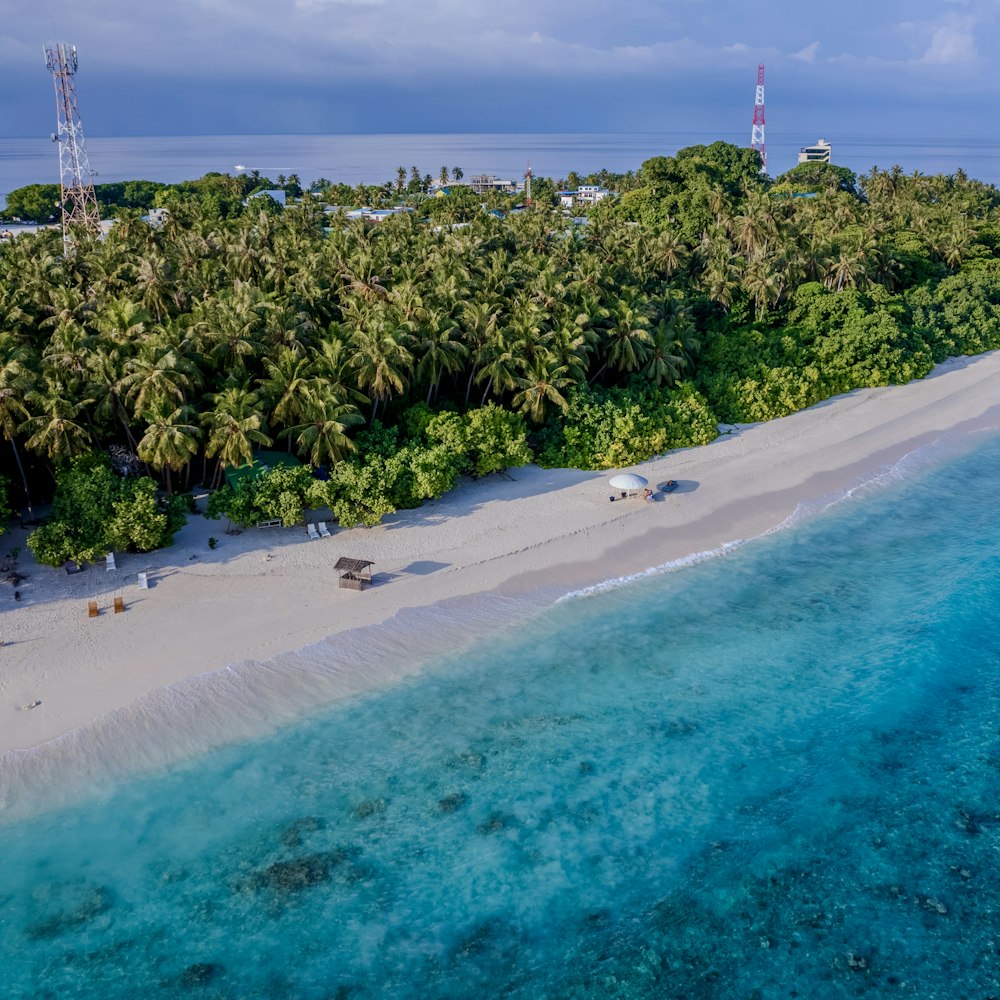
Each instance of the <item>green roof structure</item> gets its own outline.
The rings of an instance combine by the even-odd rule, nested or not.
[[[260,451],[255,453],[253,462],[237,467],[230,467],[225,470],[225,477],[229,486],[235,489],[241,480],[248,477],[253,478],[275,467],[284,467],[293,468],[301,466],[302,462],[294,456],[284,452],[274,451]]]

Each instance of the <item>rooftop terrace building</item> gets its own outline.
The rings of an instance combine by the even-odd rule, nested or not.
[[[491,191],[511,194],[520,190],[520,186],[515,179],[505,179],[492,175],[475,175],[469,178],[469,185],[476,194],[481,195]]]
[[[832,145],[824,139],[820,138],[815,145],[800,148],[798,159],[799,164],[812,162],[827,163],[831,162]]]

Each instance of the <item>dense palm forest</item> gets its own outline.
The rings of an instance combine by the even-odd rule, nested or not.
[[[218,486],[222,469],[246,464],[257,447],[285,448],[324,473],[279,472],[282,517],[300,503],[331,505],[342,523],[375,523],[384,513],[445,492],[462,472],[481,474],[528,461],[593,468],[619,466],[716,436],[718,423],[770,419],[847,390],[920,378],[945,357],[1000,347],[1000,191],[961,175],[928,177],[874,169],[859,179],[841,168],[807,164],[772,182],[760,175],[755,153],[718,143],[648,160],[635,175],[598,177],[620,193],[592,208],[584,225],[554,209],[554,184],[536,184],[537,203],[526,212],[489,214],[467,190],[446,198],[410,199],[416,210],[374,225],[323,210],[343,189],[321,188],[282,210],[255,198],[244,204],[247,180],[219,175],[157,191],[170,216],[155,228],[127,207],[103,240],[77,239],[68,256],[56,230],[18,237],[0,247],[0,429],[9,445],[6,467],[12,506],[24,509],[32,493],[48,500],[57,478],[66,498],[99,467],[119,474],[149,472],[168,495],[200,483]],[[214,509],[247,518],[271,506],[248,486],[221,490]],[[60,535],[43,554],[53,563],[98,548]],[[401,196],[388,185],[361,193],[387,202]],[[122,546],[147,547],[164,539],[138,539],[124,532]],[[176,505],[160,512],[164,525],[176,523]]]

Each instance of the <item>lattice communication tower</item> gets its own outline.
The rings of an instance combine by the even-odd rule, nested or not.
[[[532,170],[530,160],[527,164],[527,168],[525,176],[525,187],[526,197],[525,204],[527,208],[532,208],[532,193],[531,189],[532,177]]]
[[[64,244],[69,247],[72,232],[78,230],[97,235],[100,231],[100,214],[86,150],[82,125],[77,104],[76,83],[77,57],[76,47],[65,43],[57,43],[44,47],[46,65],[52,74],[55,89],[57,112],[57,132],[51,136],[59,148],[61,195],[61,214]]]
[[[765,68],[763,64],[759,64],[758,68],[756,92],[750,148],[758,150],[762,162],[761,171],[766,174],[767,162],[765,140],[765,115],[764,90]]]

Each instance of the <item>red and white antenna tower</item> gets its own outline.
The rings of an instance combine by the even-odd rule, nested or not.
[[[96,235],[100,232],[100,215],[85,145],[82,125],[77,105],[76,85],[77,55],[76,47],[65,43],[56,43],[44,47],[46,65],[53,77],[57,110],[57,132],[52,134],[52,138],[59,146],[62,227],[65,252],[69,252],[71,233],[77,230]]]
[[[531,184],[532,178],[532,171],[530,161],[528,161],[525,177],[525,189],[526,195],[525,204],[528,209],[532,206]]]
[[[765,68],[763,64],[758,64],[758,70],[755,103],[750,147],[759,151],[762,163],[761,172],[766,174],[767,161],[765,142],[765,114],[764,91]]]

